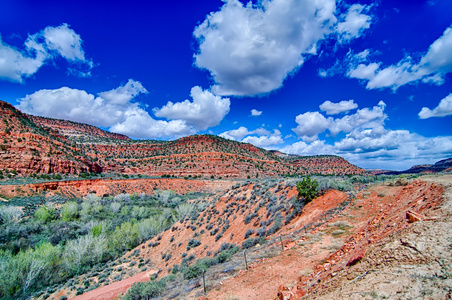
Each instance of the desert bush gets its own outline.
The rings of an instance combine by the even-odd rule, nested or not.
[[[120,211],[121,207],[121,203],[117,202],[111,202],[110,205],[110,210],[114,213],[118,213]]]
[[[166,285],[164,281],[152,281],[148,282],[141,282],[135,283],[128,289],[126,294],[121,299],[128,300],[143,300],[156,297],[160,295],[164,290]]]
[[[190,239],[187,245],[187,250],[191,250],[190,249],[198,246],[202,244],[201,243],[199,240],[194,239]]]
[[[111,235],[109,240],[111,248],[115,251],[119,253],[125,250],[127,250],[137,246],[140,240],[140,234],[137,227],[128,222],[125,222],[120,225],[122,226],[117,226],[115,230]]]
[[[85,221],[89,219],[90,218],[91,210],[91,202],[87,201],[84,201],[80,204],[81,208],[81,209],[79,213],[80,217],[81,220]]]
[[[312,200],[317,196],[318,192],[317,188],[318,184],[316,180],[313,180],[308,176],[304,178],[303,177],[302,181],[297,182],[296,185],[299,199],[302,197],[308,202]]]
[[[130,194],[122,193],[120,194],[119,194],[113,197],[113,201],[121,203],[125,203],[130,202],[131,198]]]
[[[350,223],[346,221],[337,221],[331,224],[328,224],[329,227],[335,227],[342,228],[351,227]]]
[[[68,269],[72,270],[76,274],[80,272],[85,266],[89,266],[102,260],[107,251],[107,239],[103,236],[98,236],[96,237],[92,234],[88,234],[84,236],[81,236],[75,240],[72,240],[67,243],[63,256]]]
[[[257,214],[256,213],[252,213],[254,214],[247,215],[244,220],[244,223],[247,224],[251,222],[253,218],[257,217]]]
[[[247,230],[244,237],[246,239],[251,235],[255,233],[255,230],[251,228]]]
[[[155,216],[142,220],[136,224],[139,234],[141,242],[142,241],[146,240],[156,235],[166,228],[167,219],[164,216],[160,215],[156,216]]]
[[[188,279],[187,280],[195,278],[201,275],[203,270],[203,268],[199,265],[195,264],[193,265],[183,269],[182,272],[184,279]]]
[[[70,201],[65,204],[64,204],[61,209],[63,222],[64,221],[66,221],[66,222],[74,220],[78,217],[78,204],[74,201]]]
[[[52,246],[50,243],[44,243],[34,249],[29,249],[26,251],[21,251],[15,256],[8,252],[0,250],[0,298],[4,299],[17,298],[19,293],[27,293],[34,286],[40,284],[47,283],[46,280],[52,280],[50,276],[58,267],[60,252],[60,248]]]
[[[242,249],[247,249],[254,246],[258,243],[258,239],[254,238],[249,238],[245,240],[242,244]]]
[[[271,235],[278,231],[281,227],[282,218],[280,214],[281,213],[278,213],[275,218],[275,220],[273,226],[268,229],[266,233],[267,236]]]
[[[258,228],[256,232],[257,236],[265,236],[266,232],[266,227],[264,226],[260,228]]]
[[[54,217],[53,214],[53,210],[49,210],[46,206],[42,206],[36,210],[34,215],[36,219],[45,223],[49,222]]]
[[[145,218],[149,216],[149,211],[147,207],[139,206],[134,205],[130,213],[132,217],[137,219],[141,219]]]
[[[24,214],[21,208],[16,206],[0,206],[0,224],[2,223],[7,224],[20,220],[20,219],[23,215]]]
[[[223,236],[223,232],[219,233],[215,236],[215,242],[222,238]]]
[[[341,177],[321,176],[323,177],[318,176],[314,178],[318,183],[318,188],[317,188],[319,192],[324,192],[330,189],[333,189],[341,191],[349,191],[353,190],[353,185],[351,179],[348,177]]]
[[[183,219],[191,214],[194,209],[194,205],[193,204],[185,203],[176,207],[175,211],[177,220],[179,220]]]

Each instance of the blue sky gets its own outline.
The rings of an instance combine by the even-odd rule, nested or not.
[[[187,135],[209,133],[271,149],[300,155],[337,154],[362,167],[402,170],[416,164],[433,163],[452,155],[452,2],[448,0],[410,1],[388,1],[284,0],[241,2],[237,0],[181,1],[161,2],[139,1],[39,1],[3,0],[0,5],[0,98],[27,113],[87,123],[136,138],[169,140]]]

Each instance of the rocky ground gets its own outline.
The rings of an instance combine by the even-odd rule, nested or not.
[[[364,191],[340,213],[326,221],[316,229],[306,234],[292,237],[293,243],[280,254],[259,262],[248,271],[240,273],[212,289],[207,295],[207,299],[450,299],[452,284],[451,260],[452,256],[451,213],[452,201],[451,192],[452,176],[428,177],[405,186],[394,187],[382,186],[373,187]],[[407,215],[408,211],[420,214],[422,220],[411,223]]]
[[[338,276],[314,288],[307,298],[316,299],[451,299],[452,293],[452,176],[441,177],[431,176],[422,179],[428,182],[445,186],[444,201],[438,206],[426,212],[425,218],[369,247],[367,253],[358,264],[344,271]]]
[[[410,182],[403,180],[365,187],[355,195],[349,195],[336,191],[331,191],[307,204],[303,210],[303,214],[289,222],[274,234],[268,236],[265,244],[257,245],[246,250],[248,269],[246,269],[243,252],[236,253],[230,261],[210,268],[206,273],[206,296],[203,291],[201,278],[177,281],[177,285],[169,285],[161,299],[400,299],[450,299],[452,283],[452,225],[450,219],[452,212],[452,175],[426,177]],[[240,245],[244,240],[245,232],[261,223],[255,219],[248,223],[243,223],[249,212],[255,211],[263,197],[259,199],[259,190],[254,188],[252,184],[244,184],[225,193],[219,198],[210,197],[211,204],[202,216],[207,217],[211,211],[210,224],[217,225],[221,222],[229,225],[218,239],[209,232],[209,222],[200,221],[196,224],[188,222],[178,223],[170,230],[127,253],[119,261],[108,266],[111,271],[105,285],[74,298],[78,300],[97,299],[108,299],[121,296],[133,282],[147,280],[150,274],[158,273],[160,277],[165,275],[173,264],[180,264],[182,253],[201,258],[220,247],[226,241]],[[262,190],[269,189],[279,200],[290,199],[296,190],[282,182],[278,185],[262,186]],[[186,251],[185,246],[190,238],[196,236],[202,241],[201,246]],[[74,288],[56,291],[50,298],[57,299],[62,295],[74,296]],[[134,261],[149,261],[151,267],[141,272]],[[263,206],[258,213],[261,222],[271,218]],[[80,283],[87,280],[98,281],[97,277],[90,278],[85,275],[75,281]],[[115,279],[120,274],[115,269],[131,271],[119,280]],[[169,259],[163,259],[169,252],[173,254]],[[251,200],[254,192],[257,196],[255,201]],[[232,206],[235,214],[228,214]]]

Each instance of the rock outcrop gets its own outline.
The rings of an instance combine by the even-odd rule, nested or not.
[[[284,175],[305,174],[363,174],[364,170],[353,165],[341,157],[333,156],[314,156],[306,157],[285,155],[281,153],[275,153],[244,143],[228,140],[214,135],[201,135],[189,136],[172,141],[140,140],[132,140],[126,136],[105,131],[90,125],[23,114],[11,105],[0,101],[0,154],[1,160],[0,169],[10,175],[51,174],[79,174],[84,172],[101,173],[141,174],[153,176],[159,176],[207,178],[266,178]]]

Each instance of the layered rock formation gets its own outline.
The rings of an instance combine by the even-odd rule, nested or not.
[[[301,174],[361,174],[365,171],[336,156],[321,156],[303,157],[271,152],[246,143],[242,143],[211,135],[188,136],[174,141],[132,140],[126,136],[108,132],[93,126],[69,121],[31,116],[22,113],[9,104],[0,101],[0,154],[1,158],[0,169],[11,176],[18,174],[26,175],[35,174],[79,174],[84,172],[101,173],[140,174],[154,176],[170,176],[204,178],[254,178]]]

